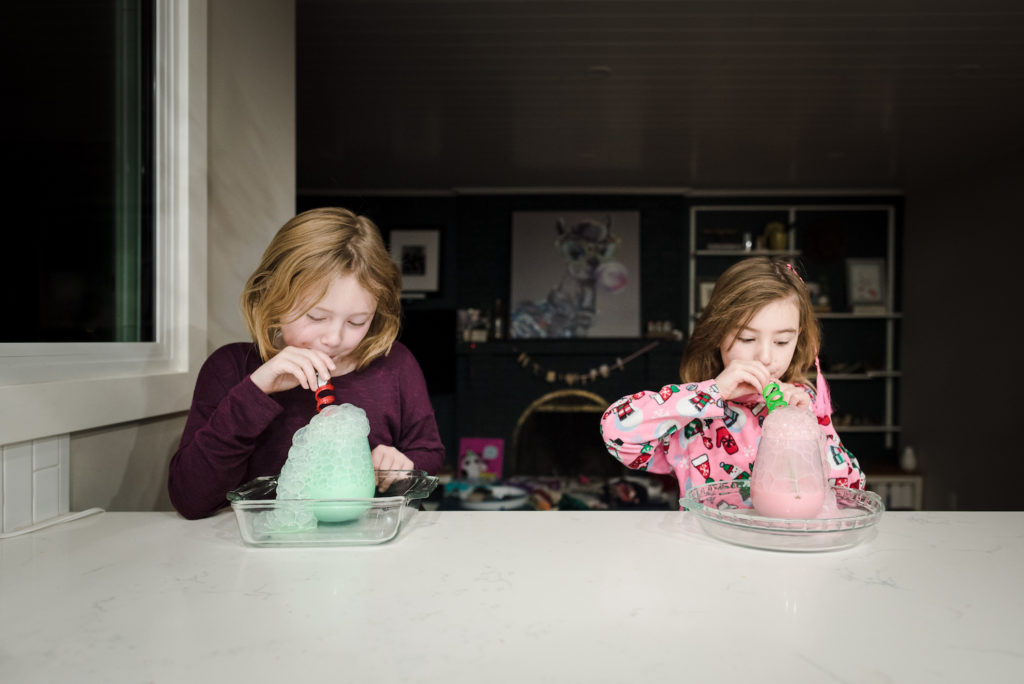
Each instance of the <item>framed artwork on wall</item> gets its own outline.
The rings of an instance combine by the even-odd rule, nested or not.
[[[437,292],[439,288],[439,254],[440,230],[391,230],[390,235],[390,251],[393,259],[398,264],[402,279],[402,288],[403,294],[411,292],[420,293]]]
[[[852,311],[856,313],[880,313],[884,311],[885,305],[886,283],[885,260],[881,258],[850,258],[846,260],[847,280],[847,299]]]
[[[640,336],[640,213],[633,211],[582,211],[560,212],[513,212],[512,223],[511,305],[509,313],[509,336],[514,339],[536,338],[635,337]]]
[[[714,278],[698,279],[698,298],[696,310],[698,313],[703,311],[710,301],[716,282]]]

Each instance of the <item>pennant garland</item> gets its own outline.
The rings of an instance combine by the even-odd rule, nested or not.
[[[558,382],[573,386],[578,385],[582,386],[610,376],[612,370],[624,370],[625,365],[647,353],[659,345],[660,341],[654,341],[624,358],[616,358],[614,363],[600,365],[585,372],[578,373],[572,372],[564,373],[545,368],[535,361],[526,353],[513,346],[513,352],[517,355],[516,359],[520,366],[532,372],[533,375],[543,377],[545,381],[552,384]]]

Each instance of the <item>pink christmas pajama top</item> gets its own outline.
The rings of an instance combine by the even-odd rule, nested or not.
[[[693,487],[717,481],[741,480],[750,478],[761,434],[761,425],[768,413],[764,399],[754,394],[729,400],[721,399],[715,380],[704,382],[666,385],[659,392],[643,391],[623,397],[612,404],[604,413],[601,420],[601,433],[607,450],[628,468],[662,474],[675,473],[683,494]],[[818,420],[827,440],[830,484],[864,490],[865,478],[856,458],[842,444],[829,416]],[[814,389],[805,385],[799,385],[814,398]]]

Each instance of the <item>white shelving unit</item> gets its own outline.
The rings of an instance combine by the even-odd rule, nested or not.
[[[802,216],[835,213],[849,216],[853,212],[881,212],[886,222],[882,244],[875,245],[878,257],[885,258],[886,272],[885,312],[869,314],[840,311],[818,313],[824,327],[831,321],[862,322],[869,325],[880,323],[884,328],[884,347],[881,351],[882,367],[861,373],[828,373],[829,383],[877,382],[882,384],[882,423],[869,425],[836,425],[842,433],[875,433],[881,435],[885,448],[892,449],[900,431],[895,408],[896,388],[901,376],[895,351],[897,328],[903,314],[895,310],[896,258],[896,208],[890,204],[819,204],[792,202],[755,204],[733,203],[716,196],[715,203],[693,205],[690,210],[689,231],[689,293],[687,318],[690,333],[699,313],[699,283],[717,274],[709,272],[709,268],[720,273],[731,261],[759,255],[794,257],[802,257],[800,224]],[[716,216],[726,221],[742,216],[740,231],[750,233],[752,224],[763,226],[772,221],[780,221],[790,228],[787,249],[781,250],[705,249],[701,231],[707,229],[709,217]],[[834,387],[833,394],[841,394],[842,390]],[[824,344],[828,347],[829,337],[827,333]]]

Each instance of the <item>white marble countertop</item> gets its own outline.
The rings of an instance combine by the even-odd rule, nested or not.
[[[268,681],[511,682],[751,681],[758,682],[1020,682],[1024,676],[1024,513],[885,513],[873,538],[849,550],[795,555],[733,546],[705,536],[691,512],[417,512],[393,541],[376,547],[269,549],[243,547],[232,513],[190,522],[169,513],[103,513],[0,542],[0,680],[6,682],[144,682]]]

